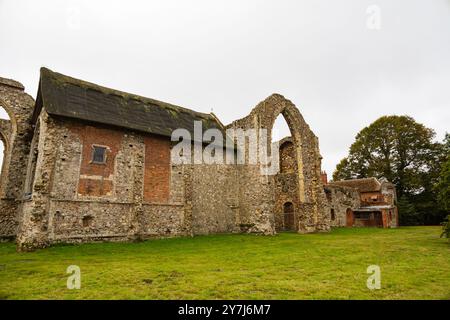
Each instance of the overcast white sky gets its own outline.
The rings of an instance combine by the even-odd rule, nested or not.
[[[27,93],[36,96],[40,66],[45,66],[59,72],[106,86],[188,107],[203,112],[213,111],[225,124],[247,115],[256,104],[274,92],[280,93],[295,103],[314,132],[319,137],[324,169],[331,174],[339,160],[345,156],[358,131],[384,114],[408,114],[436,131],[440,140],[449,129],[450,117],[450,0],[309,0],[282,0],[264,1],[260,0],[108,1],[41,1],[0,0],[0,76],[14,79],[24,83]],[[289,134],[285,126],[278,125],[280,137]],[[374,5],[380,9],[380,20],[369,8]]]

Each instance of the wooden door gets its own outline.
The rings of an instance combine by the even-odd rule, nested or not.
[[[295,222],[294,207],[292,203],[290,202],[286,202],[283,207],[284,223],[284,230],[287,231],[295,231]]]
[[[348,227],[352,227],[353,225],[354,219],[353,215],[353,211],[349,208],[348,210],[347,208],[346,215],[346,226]]]

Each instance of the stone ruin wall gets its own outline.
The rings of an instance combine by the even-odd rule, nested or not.
[[[347,224],[347,210],[349,209],[353,211],[360,207],[360,195],[357,189],[352,188],[343,186],[331,185],[325,185],[324,188],[327,200],[326,205],[326,210],[330,216],[330,225],[333,227],[345,227]],[[333,209],[334,215],[334,220],[331,213]]]
[[[101,240],[117,241],[226,232],[249,232],[272,234],[276,232],[276,213],[280,210],[281,197],[274,191],[280,183],[276,176],[261,175],[260,165],[165,165],[165,158],[170,152],[170,141],[131,131],[50,116],[43,109],[35,126],[30,125],[34,103],[33,99],[23,92],[23,86],[8,82],[0,87],[0,104],[12,115],[9,132],[7,122],[1,122],[2,138],[8,148],[1,187],[0,218],[0,237],[16,237],[19,250],[30,250],[58,242],[79,242]],[[255,107],[248,117],[233,122],[228,128],[269,128],[269,142],[273,124],[279,113],[284,116],[291,130],[297,170],[291,174],[292,193],[291,198],[295,207],[297,232],[325,231],[329,229],[329,214],[325,209],[325,197],[320,177],[320,157],[317,139],[293,104],[279,95],[273,95]],[[107,163],[103,170],[91,169],[86,161],[86,151],[93,142],[108,145]],[[146,151],[159,150],[155,158]]]
[[[318,139],[310,129],[294,104],[280,95],[274,94],[257,105],[247,117],[233,122],[228,128],[239,129],[264,128],[268,130],[268,142],[270,146],[273,125],[277,117],[281,114],[285,119],[291,131],[298,171],[295,174],[294,183],[299,195],[292,198],[295,212],[297,231],[302,232],[329,231],[329,216],[325,209],[326,202],[321,179],[321,158],[318,145]],[[239,202],[241,210],[241,225],[247,226],[247,232],[257,232],[267,234],[274,234],[276,230],[275,212],[279,209],[276,190],[277,176],[268,176],[260,175],[260,165],[245,165],[240,168],[240,184],[241,189]],[[238,146],[245,149],[248,155],[248,146]]]
[[[0,78],[0,106],[3,107],[10,117],[10,121],[2,121],[0,129],[0,134],[4,144],[4,155],[2,169],[2,174],[0,184],[0,239],[8,239],[12,238],[16,235],[18,223],[17,217],[20,210],[20,206],[26,173],[26,161],[28,157],[30,144],[32,133],[30,122],[34,106],[34,101],[32,97],[25,93],[23,85],[13,80]]]
[[[274,176],[275,186],[275,227],[277,231],[286,230],[289,228],[285,223],[284,214],[284,210],[285,204],[291,203],[296,204],[300,203],[298,196],[299,197],[297,173],[297,164],[294,145],[291,137],[286,137],[279,142],[280,166],[280,170],[278,174]],[[298,225],[299,221],[296,219],[296,215],[294,213],[294,219],[295,229],[298,229]]]
[[[51,117],[42,111],[39,121],[40,132],[37,138],[37,156],[35,177],[31,187],[32,197],[24,203],[22,221],[17,243],[25,250],[58,242],[79,242],[101,240],[127,240],[236,231],[237,200],[236,177],[235,166],[217,165],[171,165],[167,158],[167,169],[156,162],[146,164],[146,149],[155,147],[157,154],[168,154],[161,145],[161,139],[134,132],[86,124],[76,121]],[[107,162],[102,172],[90,172],[90,164],[85,162],[89,154],[89,150],[94,142],[108,146]],[[160,199],[149,198],[150,192],[145,192],[145,185],[164,176],[168,176],[167,187],[163,191],[154,189],[161,195]],[[152,175],[149,180],[145,175],[159,171],[159,176]],[[159,181],[154,187],[163,187],[163,181]],[[171,149],[169,144],[166,151]]]

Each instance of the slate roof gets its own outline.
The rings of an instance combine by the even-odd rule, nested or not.
[[[188,130],[194,139],[194,121],[202,121],[203,131],[214,127],[224,132],[223,125],[211,114],[202,113],[178,106],[153,99],[140,96],[104,87],[54,72],[46,68],[41,68],[39,88],[35,111],[35,120],[43,106],[49,115],[66,117],[94,122],[170,137],[173,130],[183,128]]]
[[[381,189],[381,185],[380,183],[376,178],[372,177],[373,178],[354,179],[348,180],[344,180],[328,183],[331,185],[343,186],[350,187],[358,189],[359,192],[373,192],[380,191]]]

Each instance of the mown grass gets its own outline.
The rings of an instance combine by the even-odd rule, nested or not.
[[[105,243],[57,246],[30,253],[17,253],[13,243],[0,243],[0,299],[7,299],[450,299],[450,246],[446,239],[439,239],[440,227],[408,227],[395,229],[334,229],[331,233],[301,235],[293,233],[285,233],[271,237],[251,235],[221,235],[155,240],[138,243]],[[66,268],[70,265],[78,265],[81,269],[81,290],[69,290],[66,286],[67,277]],[[381,271],[381,290],[369,290],[366,285],[368,265],[380,265]]]

